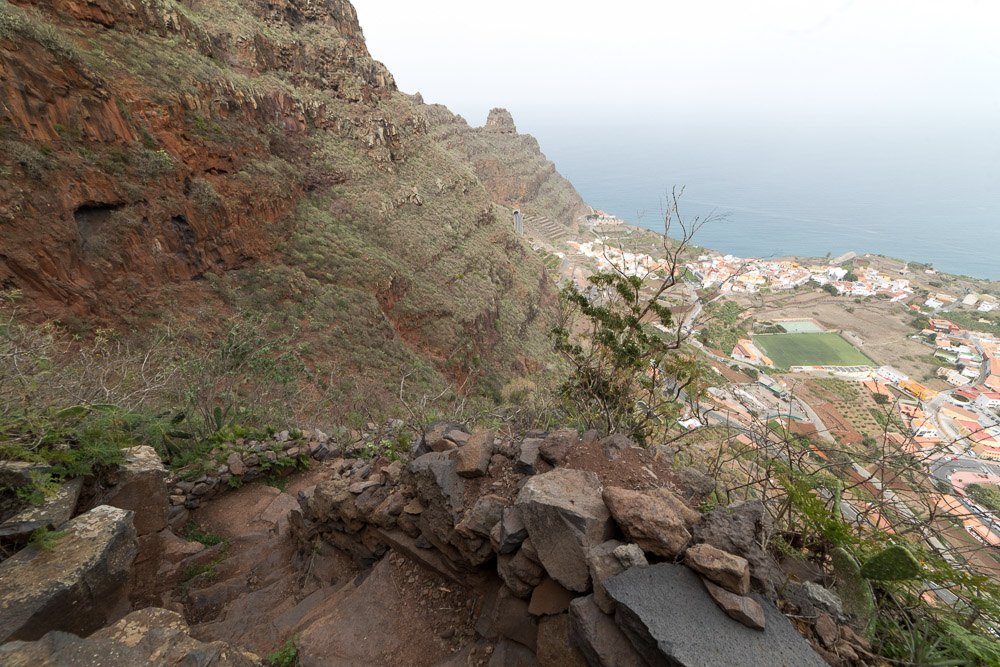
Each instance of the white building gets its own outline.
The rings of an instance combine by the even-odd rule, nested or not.
[[[879,376],[889,383],[897,383],[908,379],[908,376],[890,366],[883,366],[878,369],[877,374]]]
[[[984,392],[975,399],[975,405],[981,409],[985,410],[1000,407],[1000,393],[994,392]]]

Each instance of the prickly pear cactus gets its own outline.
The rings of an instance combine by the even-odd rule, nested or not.
[[[920,573],[921,569],[919,563],[910,551],[900,545],[893,545],[876,554],[866,561],[861,568],[861,573],[865,578],[878,581],[898,581],[916,578]]]
[[[837,547],[830,552],[834,574],[837,580],[836,588],[842,600],[844,609],[854,620],[856,627],[862,631],[866,631],[874,614],[875,608],[871,587],[861,572],[860,566],[855,558],[843,547]]]

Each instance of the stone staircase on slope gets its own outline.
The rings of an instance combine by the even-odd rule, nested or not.
[[[558,241],[570,238],[570,231],[560,224],[548,217],[527,213],[524,218],[524,223],[525,229],[528,235],[539,237],[551,241]]]

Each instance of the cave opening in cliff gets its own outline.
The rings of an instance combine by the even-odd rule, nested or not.
[[[74,218],[76,222],[81,244],[85,248],[88,241],[97,234],[110,223],[112,212],[121,209],[121,204],[107,204],[99,203],[79,206],[74,212]]]

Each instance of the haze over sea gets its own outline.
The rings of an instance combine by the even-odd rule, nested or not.
[[[930,264],[946,272],[1000,280],[1000,132],[997,127],[911,125],[783,127],[710,122],[572,125],[514,117],[520,131],[535,134],[543,151],[591,205],[650,229],[663,232],[662,202],[672,185],[686,186],[681,210],[686,218],[720,213],[727,219],[704,227],[694,242],[708,248],[745,257],[812,256],[876,253]]]

